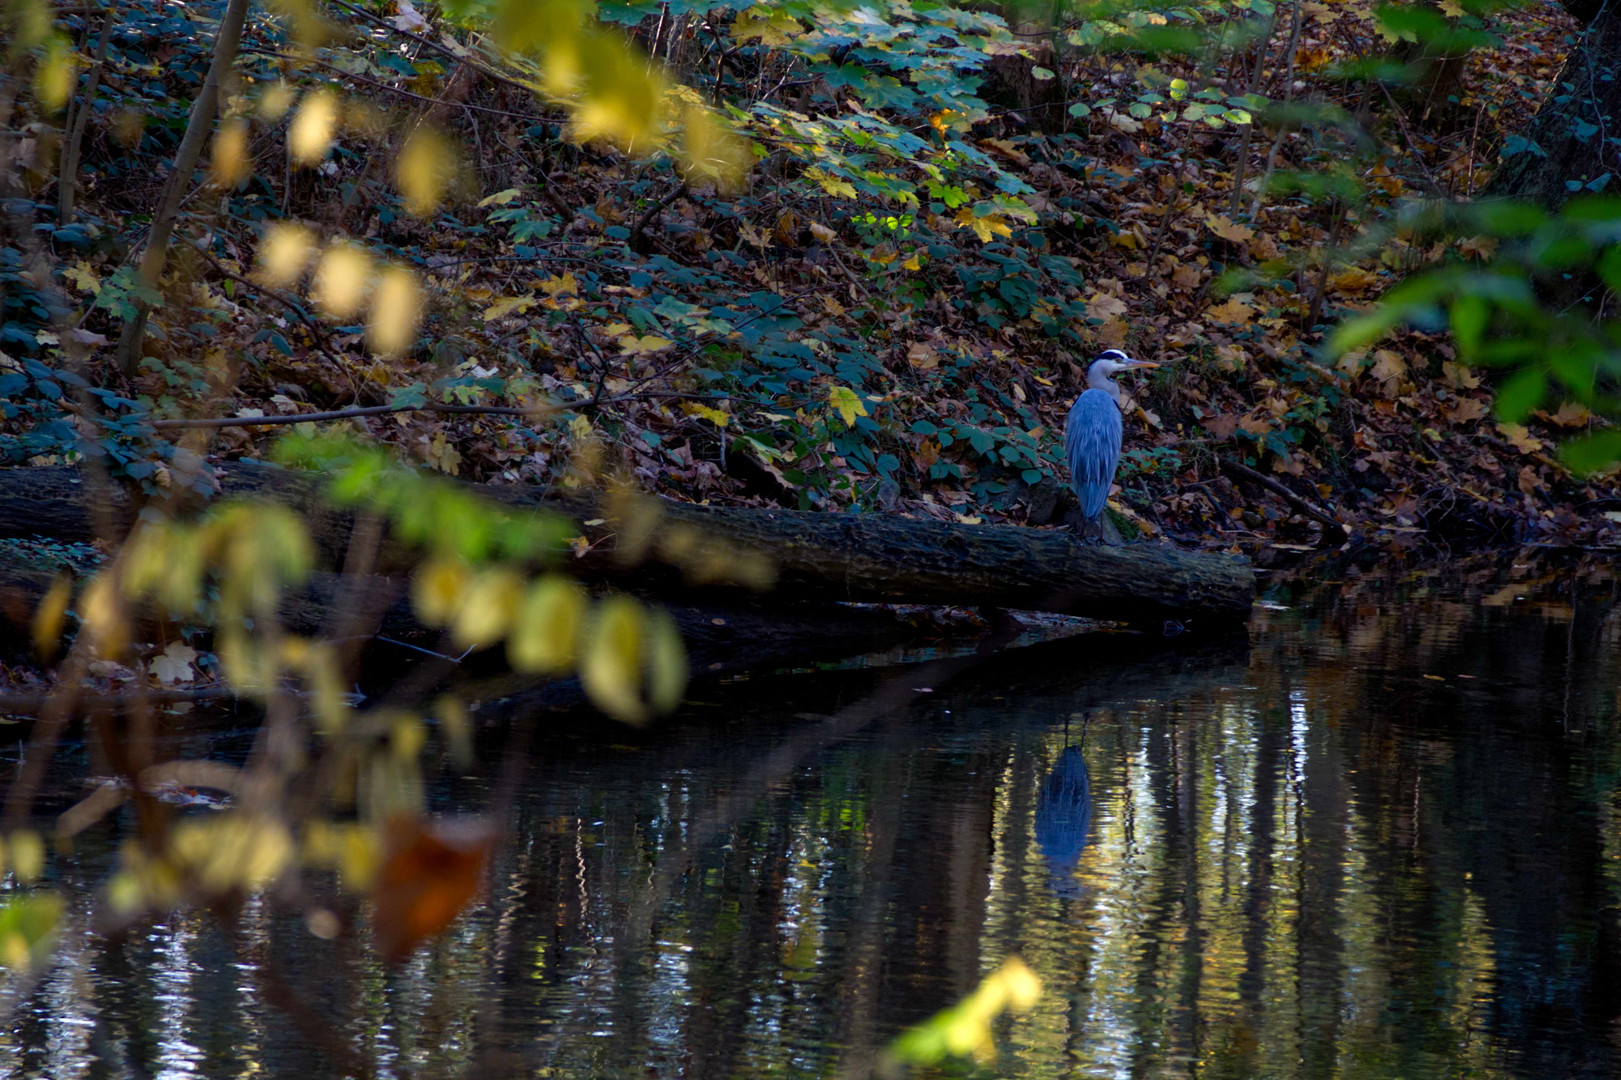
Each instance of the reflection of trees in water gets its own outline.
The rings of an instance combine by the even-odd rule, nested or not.
[[[633,751],[593,743],[544,765],[530,781],[486,903],[421,960],[389,978],[294,926],[277,925],[278,965],[311,1000],[327,1000],[344,1031],[433,1077],[485,1065],[570,1075],[860,1074],[895,1030],[956,999],[1008,954],[1021,954],[1049,988],[1040,1007],[998,1029],[1017,1057],[1008,1073],[1204,1077],[1612,1075],[1621,986],[1614,800],[1621,768],[1613,712],[1618,673],[1611,606],[1557,581],[1570,613],[1542,595],[1538,614],[1365,588],[1324,621],[1278,620],[1250,657],[1165,656],[1097,664],[1093,647],[1020,653],[818,750],[763,786],[747,782],[811,721],[755,722],[642,737]],[[152,994],[126,992],[173,958],[146,946],[101,959],[82,943],[74,981],[51,983],[59,997],[114,971],[125,992],[99,991],[98,1031],[132,1059],[151,1059]],[[281,1019],[263,1028],[264,1003],[208,982],[209,1003],[191,1003],[191,1032],[232,1011],[283,1070],[312,1058]],[[698,826],[742,790],[749,793],[725,829],[708,837]],[[1052,718],[1091,711],[1084,753]],[[827,690],[831,702],[796,700],[796,711],[839,708],[850,691]]]

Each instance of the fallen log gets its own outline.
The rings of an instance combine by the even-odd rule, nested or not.
[[[1087,546],[1068,533],[1011,526],[959,525],[887,514],[835,514],[700,506],[659,499],[589,503],[565,501],[534,487],[484,485],[474,489],[515,511],[564,513],[578,521],[588,544],[582,557],[568,557],[567,570],[580,578],[680,601],[747,591],[693,570],[699,563],[731,565],[764,557],[774,578],[767,602],[776,605],[849,601],[978,606],[1053,612],[1159,628],[1166,621],[1199,633],[1229,626],[1248,618],[1255,584],[1248,561],[1240,556],[1186,552],[1167,545],[1144,543],[1117,547]],[[42,536],[63,542],[91,540],[100,528],[121,534],[133,521],[136,503],[119,489],[93,500],[88,478],[75,468],[41,467],[0,471],[0,537]],[[341,568],[356,518],[322,498],[318,478],[258,463],[234,462],[218,467],[224,495],[270,498],[300,510],[309,524],[327,569]],[[410,568],[416,553],[386,544],[375,562],[381,572]]]

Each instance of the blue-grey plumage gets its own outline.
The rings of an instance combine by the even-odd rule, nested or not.
[[[1105,390],[1090,388],[1083,392],[1070,410],[1065,428],[1065,449],[1074,487],[1087,522],[1095,522],[1102,513],[1116,472],[1123,439],[1123,426],[1119,407]]]
[[[1159,366],[1151,362],[1134,360],[1122,351],[1111,349],[1099,355],[1088,368],[1088,388],[1079,396],[1068,415],[1065,431],[1065,449],[1074,487],[1084,516],[1089,526],[1100,518],[1115,476],[1122,447],[1123,427],[1120,411],[1120,392],[1111,377],[1118,372]]]

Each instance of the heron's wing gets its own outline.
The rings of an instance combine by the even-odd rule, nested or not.
[[[1068,415],[1065,433],[1065,448],[1074,486],[1084,515],[1090,520],[1098,517],[1101,513],[1114,478],[1121,449],[1123,426],[1118,406],[1105,391],[1091,389],[1081,394]]]

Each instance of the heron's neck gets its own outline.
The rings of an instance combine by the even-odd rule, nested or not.
[[[1088,388],[1101,390],[1108,394],[1118,406],[1121,400],[1119,388],[1108,375],[1094,367],[1088,371]]]

